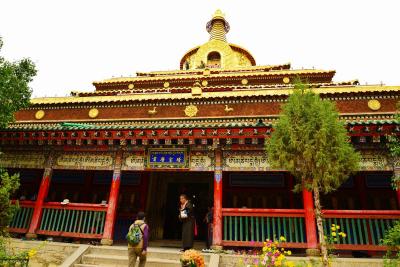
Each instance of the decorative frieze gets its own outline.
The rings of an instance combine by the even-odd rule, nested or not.
[[[192,152],[190,158],[190,170],[193,171],[213,171],[215,165],[214,154],[211,150],[211,152]]]
[[[45,167],[46,154],[42,152],[28,151],[19,151],[15,152],[11,151],[3,151],[0,155],[0,167],[7,168],[36,168],[40,169]]]
[[[126,152],[123,157],[122,168],[122,170],[144,170],[145,156],[143,152]]]
[[[360,170],[365,171],[373,171],[377,170],[382,171],[389,171],[393,170],[393,165],[390,160],[388,156],[384,151],[372,150],[364,150],[366,151],[361,151],[361,155]]]
[[[226,171],[265,171],[270,170],[270,166],[267,155],[264,151],[223,151],[223,170]]]
[[[95,170],[112,170],[114,167],[114,161],[115,157],[114,153],[109,153],[103,152],[105,153],[91,152],[76,152],[72,153],[62,153],[57,155],[53,167],[55,169],[72,169]]]

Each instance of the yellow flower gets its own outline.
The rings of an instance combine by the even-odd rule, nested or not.
[[[284,236],[281,236],[280,239],[280,241],[285,242],[286,240]]]
[[[337,240],[337,238],[335,238],[332,240],[336,242]]]
[[[29,249],[28,256],[30,258],[34,257],[37,253],[37,251],[33,249],[31,249],[30,251]]]
[[[332,231],[336,231],[336,227],[332,226],[331,229]]]
[[[332,227],[335,227],[337,225],[333,224],[332,223]]]
[[[292,254],[290,250],[288,250],[287,253],[287,255],[291,256],[290,255]]]
[[[335,237],[336,236],[336,232],[332,232],[331,235]]]
[[[294,267],[294,263],[292,261],[288,261],[287,263],[286,261],[286,266],[289,267]]]

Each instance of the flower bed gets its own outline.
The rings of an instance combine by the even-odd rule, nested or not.
[[[204,257],[201,254],[201,253],[195,250],[191,249],[192,250],[186,250],[182,255],[180,259],[180,260],[182,267],[205,267]]]

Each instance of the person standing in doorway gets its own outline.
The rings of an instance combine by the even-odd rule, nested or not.
[[[128,251],[129,267],[135,267],[136,262],[139,257],[139,267],[144,267],[146,263],[149,234],[149,228],[145,221],[145,212],[138,212],[136,221],[130,226],[127,236],[128,244]]]
[[[184,251],[193,248],[194,238],[194,231],[195,225],[194,210],[193,205],[185,194],[181,194],[180,197],[179,218],[182,223],[182,251]]]
[[[203,221],[206,223],[207,227],[207,233],[206,246],[208,250],[210,248],[212,244],[213,228],[213,207],[208,206],[208,211]]]

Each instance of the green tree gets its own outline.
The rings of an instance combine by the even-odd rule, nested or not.
[[[323,100],[306,85],[300,82],[295,82],[295,87],[286,104],[282,106],[282,111],[278,120],[274,126],[274,130],[267,144],[267,152],[272,166],[286,169],[296,177],[297,181],[295,191],[300,191],[304,188],[313,192],[318,233],[321,246],[321,252],[324,266],[328,266],[328,255],[326,243],[324,238],[323,221],[321,212],[320,193],[328,193],[334,191],[347,179],[350,174],[359,168],[360,157],[351,144],[343,123],[339,121],[339,115],[334,104],[327,100]]]
[[[29,84],[37,72],[34,63],[29,59],[25,58],[16,62],[12,62],[8,61],[1,56],[0,57],[0,128],[4,128],[8,123],[14,120],[14,113],[20,109],[28,106],[31,95],[31,89],[29,88]],[[0,38],[0,53],[3,43],[1,37]]]
[[[14,62],[7,61],[4,57],[0,56],[0,128],[6,127],[8,123],[14,120],[14,113],[20,109],[28,106],[31,93],[29,85],[36,73],[36,67],[30,59],[24,59]],[[11,220],[16,207],[10,203],[10,196],[19,188],[19,175],[14,175],[10,176],[5,170],[0,169],[0,235],[4,235],[7,234],[7,227]],[[1,37],[0,38],[0,53],[3,43]]]
[[[396,167],[399,163],[400,157],[400,138],[397,133],[393,133],[389,135],[387,135],[387,142],[386,144],[389,151],[390,160],[391,160],[393,167],[393,169],[394,173],[392,177],[392,181],[393,189],[395,190],[399,190],[400,188],[400,175],[396,171]],[[398,102],[397,107],[397,112],[395,116],[395,121],[399,126],[400,122],[400,114],[398,113],[399,107],[400,109],[400,105]]]

